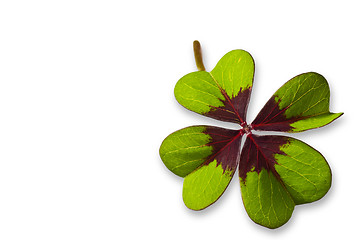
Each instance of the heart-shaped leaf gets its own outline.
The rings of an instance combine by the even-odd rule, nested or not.
[[[160,148],[160,155],[165,165],[174,173],[182,177],[185,177],[183,191],[183,198],[186,205],[191,209],[198,210],[205,208],[217,200],[226,188],[230,181],[238,164],[241,138],[243,134],[242,131],[230,130],[222,128],[209,126],[194,126],[182,129],[171,134],[164,140]]]
[[[343,114],[344,113],[333,113],[329,112],[329,106],[330,92],[328,84],[326,80],[322,75],[312,72],[308,72],[297,76],[287,82],[280,88],[276,92],[269,100],[257,116],[251,125],[253,129],[258,130],[293,132],[299,132],[315,128],[321,127],[330,123]]]
[[[317,151],[308,145],[300,141],[293,138],[282,136],[257,136],[251,133],[247,138],[241,154],[239,169],[239,174],[243,201],[248,214],[253,221],[264,226],[271,228],[275,228],[280,226],[287,222],[291,216],[295,204],[301,204],[316,201],[325,195],[329,189],[331,184],[331,171],[324,157]]]
[[[175,96],[178,102],[186,108],[193,111],[219,120],[245,124],[246,113],[252,87],[254,72],[254,63],[250,54],[242,50],[234,50],[223,56],[215,67],[211,72],[200,71],[191,73],[186,75],[178,81],[175,87]]]

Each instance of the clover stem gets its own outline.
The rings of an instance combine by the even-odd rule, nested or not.
[[[205,67],[204,66],[202,57],[201,46],[199,41],[195,40],[193,43],[194,56],[195,58],[196,65],[199,71],[205,71]]]

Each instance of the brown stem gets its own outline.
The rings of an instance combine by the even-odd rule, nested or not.
[[[196,65],[199,71],[205,71],[205,67],[204,66],[202,57],[201,46],[199,42],[200,41],[195,40],[193,43],[194,57],[195,57]]]

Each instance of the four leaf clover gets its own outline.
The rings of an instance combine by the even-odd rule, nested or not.
[[[249,217],[256,223],[269,228],[278,228],[289,220],[296,205],[313,202],[323,197],[331,186],[331,170],[323,155],[307,144],[292,137],[273,135],[256,135],[253,131],[299,132],[324,126],[335,120],[344,113],[329,113],[330,90],[326,79],[318,73],[310,72],[296,76],[281,86],[268,101],[251,124],[246,122],[246,114],[253,83],[254,71],[254,61],[250,54],[243,50],[233,50],[223,56],[212,71],[206,72],[202,62],[199,42],[195,41],[194,46],[196,60],[199,71],[187,74],[177,82],[174,93],[177,100],[184,107],[199,114],[219,120],[240,124],[240,130],[233,130],[211,126],[191,126],[172,133],[161,143],[160,156],[167,168],[175,174],[184,178],[183,189],[183,199],[186,206],[194,210],[201,210],[212,204],[222,195],[238,168],[242,199]],[[247,137],[241,149],[241,138]]]

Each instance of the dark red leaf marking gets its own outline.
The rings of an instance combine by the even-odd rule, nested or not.
[[[281,109],[280,111],[279,107],[280,99],[277,103],[275,100],[275,96],[272,96],[259,113],[255,119],[252,123],[251,126],[254,130],[258,130],[277,131],[288,132],[292,130],[294,128],[289,125],[292,123],[299,120],[305,118],[296,118],[288,119],[285,115],[284,113],[287,108]]]
[[[202,165],[207,165],[215,159],[217,160],[217,165],[221,164],[224,171],[227,170],[235,170],[239,161],[240,149],[241,137],[243,134],[243,130],[232,130],[216,127],[211,126],[207,126],[204,133],[210,135],[212,139],[207,145],[212,146],[213,148],[213,153]]]
[[[232,122],[244,125],[245,123],[247,108],[249,102],[251,91],[251,87],[248,88],[244,90],[240,89],[240,90],[237,96],[230,99],[229,97],[224,90],[219,87],[221,91],[225,98],[226,99],[222,101],[224,105],[223,107],[213,107],[212,105],[212,110],[204,115],[223,121]]]
[[[241,179],[245,182],[247,173],[251,171],[252,169],[258,173],[262,170],[265,169],[272,172],[278,179],[279,177],[275,170],[274,166],[276,163],[274,156],[276,154],[280,154],[285,155],[285,153],[279,149],[280,147],[288,142],[288,138],[283,136],[259,136],[252,134],[248,135],[241,153],[239,168],[239,175]]]

